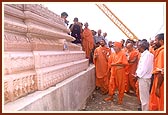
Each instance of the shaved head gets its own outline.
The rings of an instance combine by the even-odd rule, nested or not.
[[[128,43],[126,47],[127,48],[129,52],[133,50],[133,44],[132,43]]]
[[[133,47],[133,44],[132,43],[128,43],[126,47],[131,48]]]

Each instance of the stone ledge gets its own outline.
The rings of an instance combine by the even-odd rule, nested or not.
[[[16,101],[7,103],[4,107],[4,112],[13,111],[11,112],[18,111],[68,111],[72,111],[80,109],[83,104],[95,88],[95,69],[94,65],[92,65],[85,71],[83,71],[59,83],[54,86],[47,89],[48,90],[41,91],[37,91],[24,97],[17,100]]]
[[[85,59],[85,53],[82,51],[33,51],[34,56],[35,60],[35,68],[37,69],[51,66],[55,66],[54,65],[66,63],[79,60]]]
[[[78,73],[79,72],[86,70],[88,67],[88,59],[83,59],[83,60],[61,64],[49,67],[44,68],[36,69],[37,77],[37,84],[38,90],[44,90],[64,80]]]

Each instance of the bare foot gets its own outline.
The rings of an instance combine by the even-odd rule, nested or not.
[[[106,98],[105,97],[104,101],[113,101],[113,97],[111,96],[110,96]]]

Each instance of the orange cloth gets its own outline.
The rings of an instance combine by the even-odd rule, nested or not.
[[[129,63],[128,70],[129,74],[128,72],[128,80],[129,82],[128,83],[129,87],[133,88],[134,91],[136,91],[135,83],[136,83],[135,77],[132,75],[136,75],[135,74],[137,68],[138,62],[138,58],[139,52],[137,50],[133,49],[133,51],[129,52],[129,59],[130,61],[134,59],[135,57],[136,59],[137,60],[133,63]]]
[[[160,98],[155,95],[156,87],[157,87],[158,77],[158,68],[161,69],[165,68],[164,67],[164,46],[161,46],[159,49],[155,50],[154,57],[154,68],[153,72],[154,76],[154,79],[151,91],[149,105],[149,110],[156,110],[163,111],[164,109],[164,81],[162,84],[160,88]]]
[[[127,58],[124,52],[122,51],[121,51],[117,53],[114,53],[110,56],[108,64],[109,67],[111,67],[111,74],[109,84],[109,95],[113,96],[111,95],[113,95],[116,88],[118,88],[119,94],[119,100],[121,101],[124,95],[125,85],[125,67],[117,66],[111,66],[111,64],[123,64],[127,65],[128,63]]]
[[[129,65],[126,65],[125,68],[125,92],[129,92],[129,82],[128,78],[129,70]],[[125,55],[127,51],[128,52],[127,48],[125,46],[122,50],[124,53],[125,51]],[[126,56],[127,56],[127,55],[126,54]]]
[[[139,86],[138,79],[135,84],[136,90],[137,99],[139,104],[141,103],[140,100],[139,90]]]
[[[83,35],[83,44],[82,42],[83,46],[83,50],[86,52],[86,58],[89,58],[90,60],[90,55],[92,48],[93,50],[94,45],[94,41],[93,37],[92,32],[90,29],[86,28],[84,28]]]
[[[108,91],[108,85],[109,79],[107,74],[108,72],[108,59],[111,52],[112,51],[108,48],[104,46],[105,47],[100,46],[99,47],[95,49],[94,54],[93,61],[95,65],[96,73],[96,86],[99,87],[100,87],[101,91],[106,92]]]
[[[114,42],[114,46],[121,48],[122,48],[122,43],[118,42]]]

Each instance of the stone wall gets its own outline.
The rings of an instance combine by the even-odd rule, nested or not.
[[[39,90],[45,90],[52,86],[53,86],[74,75],[86,70],[89,66],[89,62],[88,59],[85,59],[85,52],[81,51],[81,47],[71,43],[75,39],[68,34],[70,30],[65,26],[62,18],[58,15],[49,10],[41,5],[35,4],[5,4],[4,7],[4,52],[3,56],[4,62],[4,78],[3,76],[4,84],[4,103],[6,104],[14,101],[22,97],[30,94]],[[65,42],[68,48],[68,49],[64,50]]]
[[[86,70],[74,75],[59,83],[58,83],[54,86],[42,91],[37,91],[28,95],[18,99],[18,100],[11,103],[7,103],[4,108],[6,112],[7,111],[11,111],[9,112],[18,111],[27,111],[31,112],[38,111],[43,112],[50,111],[54,112],[63,111],[77,111],[85,107],[86,101],[86,100],[91,94],[95,88],[95,75],[94,77],[95,71],[94,66],[92,65]]]

